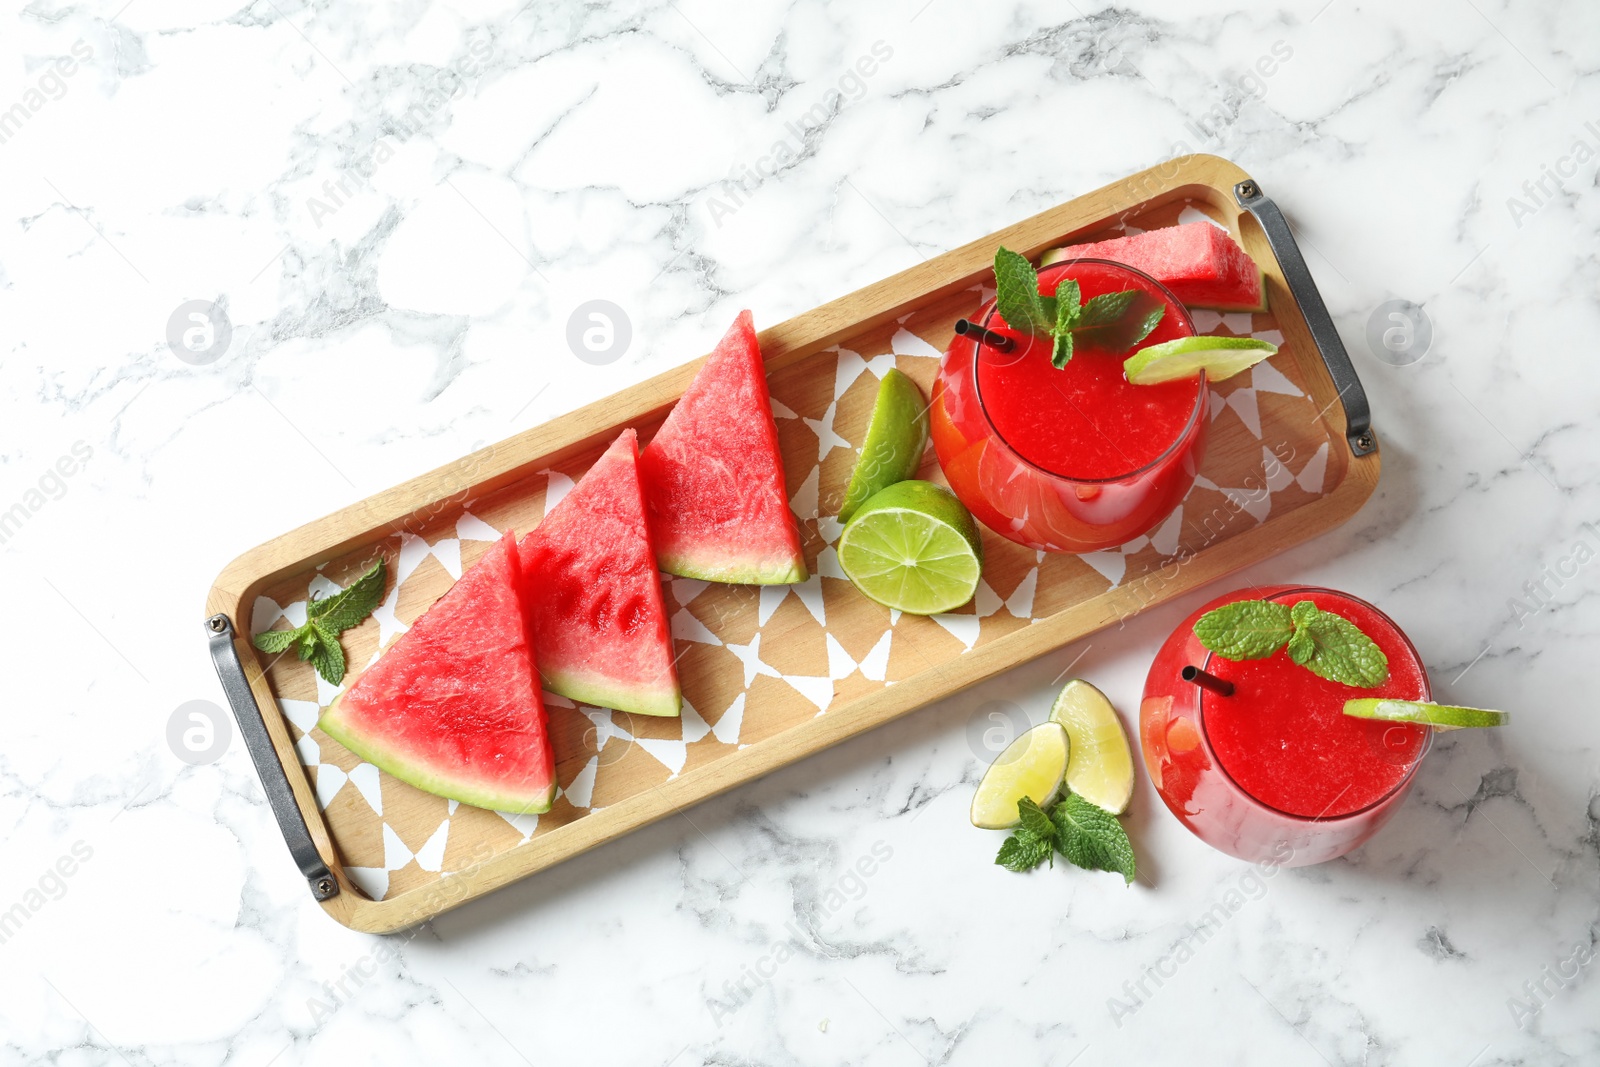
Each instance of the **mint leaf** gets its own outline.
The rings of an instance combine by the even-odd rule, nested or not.
[[[1051,334],[1054,315],[1048,315],[1039,290],[1037,275],[1031,263],[1021,255],[1001,247],[996,252],[994,266],[997,287],[996,306],[1009,327],[1043,337]]]
[[[309,621],[296,631],[298,644],[298,655],[300,660],[305,661],[311,659],[314,654],[319,643],[319,637],[312,623]]]
[[[1128,343],[1128,348],[1145,339],[1160,324],[1167,310],[1165,305],[1149,294],[1145,294],[1150,302],[1148,306],[1143,305],[1136,299],[1135,305],[1127,314],[1127,321],[1131,322],[1130,330],[1131,338]]]
[[[1039,307],[1044,319],[1047,324],[1055,323],[1058,317],[1059,301],[1058,296],[1040,296]],[[1054,327],[1048,327],[1046,333],[1054,333]]]
[[[1164,317],[1166,308],[1163,302],[1145,290],[1132,289],[1096,296],[1086,303],[1074,331],[1078,343],[1112,352],[1125,352],[1149,335]]]
[[[1083,327],[1101,326],[1117,320],[1129,307],[1141,290],[1125,290],[1119,292],[1103,294],[1092,298],[1083,305],[1078,324]]]
[[[1084,869],[1114,871],[1123,875],[1126,884],[1132,884],[1136,873],[1136,859],[1125,831],[1115,816],[1078,795],[1070,794],[1054,807],[1050,816],[1056,827],[1056,847],[1070,862]]]
[[[317,638],[314,649],[310,657],[313,667],[329,684],[338,685],[343,681],[346,669],[346,661],[337,634],[323,631],[317,623],[308,622]]]
[[[1022,797],[1018,804],[1021,828],[1042,839],[1051,840],[1055,835],[1055,827],[1049,815],[1028,797]]]
[[[1055,324],[1053,332],[1052,363],[1058,369],[1064,368],[1073,356],[1074,348],[1073,329],[1081,314],[1081,289],[1074,279],[1064,279],[1057,288],[1055,300],[1056,304]]]
[[[298,631],[292,630],[269,630],[255,635],[252,642],[256,648],[269,654],[276,654],[285,651],[295,642]]]
[[[1320,677],[1353,687],[1370,688],[1382,685],[1389,677],[1387,657],[1372,640],[1350,621],[1334,613],[1318,609],[1309,600],[1295,604],[1297,626],[1290,650],[1291,657]],[[1303,605],[1309,605],[1312,611],[1300,611]]]
[[[1290,608],[1277,602],[1258,600],[1241,600],[1204,613],[1194,626],[1194,632],[1203,646],[1226,659],[1238,661],[1264,658],[1274,653],[1291,639],[1296,629]]]
[[[1289,658],[1298,665],[1305,666],[1312,660],[1316,653],[1316,645],[1314,640],[1303,628],[1297,627],[1286,646],[1286,652]]]
[[[314,619],[323,630],[335,634],[359,624],[382,602],[386,585],[386,561],[380,557],[366,572],[348,587],[333,596],[309,603],[307,607],[308,620]]]
[[[1321,612],[1314,602],[1307,600],[1296,601],[1290,610],[1290,618],[1297,629],[1305,626]]]
[[[1058,332],[1074,328],[1079,323],[1082,313],[1081,288],[1076,280],[1069,278],[1061,280],[1056,289],[1054,315],[1055,328]]]
[[[1019,829],[1003,841],[996,858],[995,863],[1017,873],[1033,869],[1048,858],[1053,868],[1053,854],[1051,842],[1023,829]]]
[[[1074,352],[1074,338],[1070,330],[1054,333],[1052,349],[1052,364],[1058,369],[1063,369],[1070,361]]]

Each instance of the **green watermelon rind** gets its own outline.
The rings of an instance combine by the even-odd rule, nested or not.
[[[786,585],[807,582],[809,574],[803,557],[777,561],[736,559],[720,552],[696,558],[681,554],[662,554],[658,561],[661,569],[675,576],[724,584],[765,585]]]
[[[587,678],[575,672],[544,672],[541,678],[545,689],[581,703],[639,715],[668,718],[681,716],[681,692],[674,683],[657,687],[634,686],[625,689],[605,682],[614,680],[595,675]]]
[[[356,755],[396,778],[429,793],[476,807],[516,814],[541,814],[549,811],[554,802],[558,784],[553,777],[547,790],[540,796],[526,796],[496,790],[488,783],[439,774],[369,738],[349,729],[339,716],[342,693],[319,718],[318,728]]]

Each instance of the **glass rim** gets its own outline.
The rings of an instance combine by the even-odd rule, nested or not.
[[[1380,796],[1360,808],[1335,816],[1306,816],[1286,811],[1260,799],[1238,782],[1212,748],[1205,722],[1206,690],[1202,689],[1198,701],[1199,734],[1207,756],[1233,787],[1252,804],[1269,813],[1308,825],[1337,824],[1366,815],[1391,800],[1409,786],[1432,747],[1435,730],[1426,726],[1422,745],[1415,759],[1397,782]],[[1386,621],[1419,666],[1423,684],[1423,700],[1431,700],[1431,684],[1420,654],[1402,628],[1382,610],[1360,597],[1328,587],[1307,585],[1291,585],[1265,598],[1273,600],[1300,593],[1327,593],[1364,606]],[[1215,653],[1208,650],[1201,670],[1208,670]]]
[[[1200,373],[1194,408],[1188,420],[1169,446],[1152,460],[1127,472],[1110,477],[1096,478],[1065,475],[1036,463],[1025,456],[1001,432],[985,403],[979,373],[979,343],[973,338],[974,353],[971,365],[973,392],[984,421],[993,436],[1019,463],[1048,478],[1076,485],[1113,485],[1139,478],[1170,460],[1191,436],[1208,405],[1209,381],[1204,369]],[[1177,311],[1190,337],[1198,333],[1188,310],[1164,284],[1142,270],[1123,263],[1096,257],[1081,257],[1045,266],[1040,272],[1077,264],[1108,266],[1135,276],[1146,282]],[[981,311],[979,325],[986,329],[997,312],[997,299],[988,302]]]

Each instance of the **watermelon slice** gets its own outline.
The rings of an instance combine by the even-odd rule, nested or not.
[[[579,701],[632,713],[662,716],[678,716],[681,702],[672,642],[647,522],[643,491],[638,471],[637,434],[630,428],[620,436],[520,546],[525,604],[529,610],[537,659],[547,689]]]
[[[1266,306],[1261,270],[1226,231],[1202,221],[1147,231],[1133,236],[1054,249],[1043,254],[1041,266],[1073,258],[1096,258],[1110,260],[1137,268],[1163,283],[1184,305],[1230,311],[1264,311]]]
[[[741,312],[639,459],[660,569],[681,576],[724,583],[783,584],[803,581],[808,577],[796,522],[788,506],[783,468],[762,360],[750,311]]]
[[[552,750],[520,593],[520,568],[514,536],[506,535],[324,711],[318,725],[328,735],[384,771],[425,791],[480,807],[519,813],[547,812],[556,790]]]

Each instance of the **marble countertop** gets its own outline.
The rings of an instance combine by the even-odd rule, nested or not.
[[[1600,924],[1600,746],[1588,669],[1600,623],[1599,426],[1600,227],[1600,7],[1573,2],[1307,0],[1244,11],[1165,0],[1122,7],[903,0],[878,5],[676,2],[630,5],[469,0],[401,5],[36,0],[0,22],[0,500],[8,697],[0,725],[0,1063],[266,1066],[305,1063],[929,1064],[1196,1062],[1474,1065],[1600,1062],[1594,947]],[[1141,775],[1128,824],[1149,884],[1061,869],[1019,878],[991,865],[996,836],[965,825],[978,763],[968,724],[998,700],[1041,720],[1068,664],[1133,712],[1153,649],[1183,615],[1227,586],[1203,590],[394,938],[357,935],[322,915],[288,859],[242,744],[199,766],[177,758],[167,728],[185,702],[222,700],[198,630],[205,591],[223,565],[248,546],[701,353],[742,306],[770,324],[1181,151],[1213,151],[1250,170],[1287,211],[1373,400],[1385,469],[1375,497],[1344,527],[1252,568],[1243,578],[1327,583],[1381,603],[1421,648],[1442,698],[1515,710],[1512,728],[1441,737],[1401,812],[1375,840],[1345,859],[1259,881],[1182,830]],[[575,360],[564,338],[571,311],[593,298],[615,302],[633,325],[628,350],[605,366]],[[1424,308],[1432,336],[1397,353],[1368,345],[1397,299]]]

